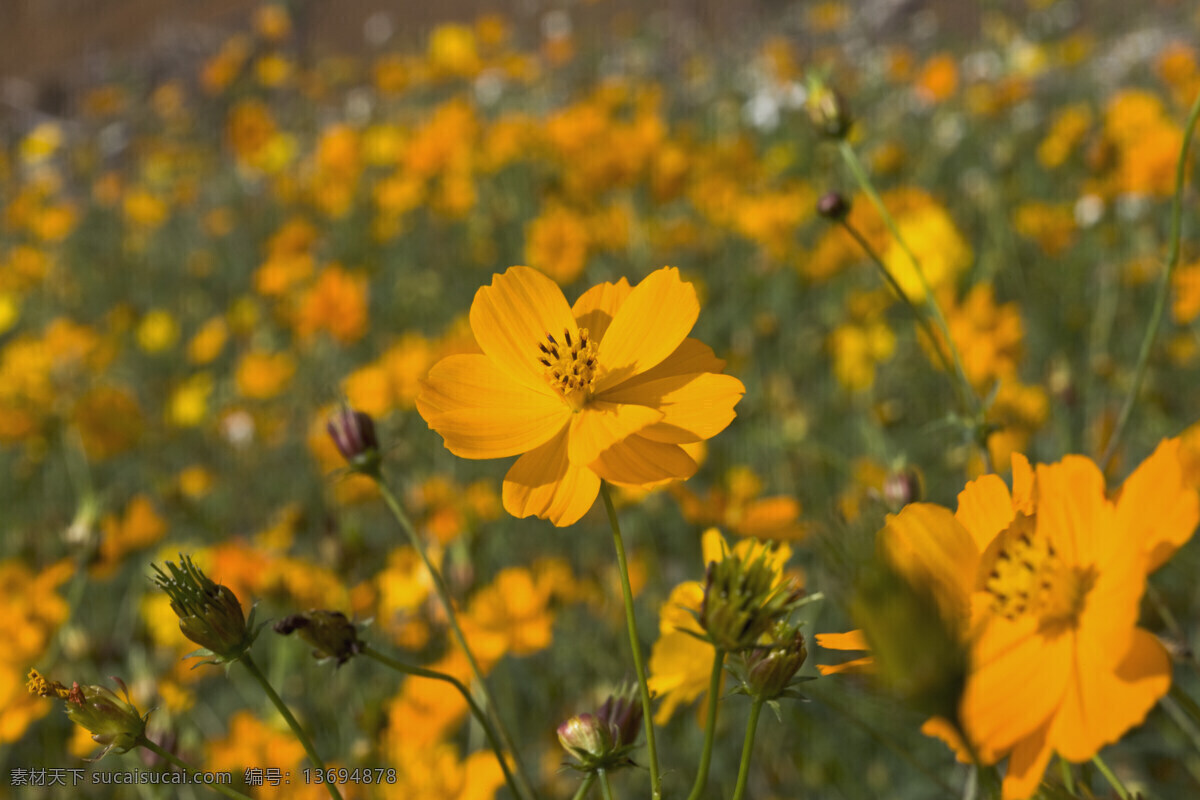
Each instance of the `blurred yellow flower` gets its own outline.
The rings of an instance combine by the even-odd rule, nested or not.
[[[178,427],[193,427],[200,424],[208,415],[210,397],[214,388],[213,376],[208,372],[200,372],[190,377],[174,389],[168,401],[166,412],[167,422]]]
[[[900,234],[915,255],[929,287],[935,291],[942,286],[953,284],[958,275],[970,266],[973,258],[971,249],[949,215],[940,205],[930,204],[907,213],[898,214],[896,222]],[[914,302],[921,303],[926,295],[925,287],[911,261],[893,238],[882,253],[881,257],[898,284]]]
[[[136,337],[139,347],[145,352],[152,354],[162,353],[174,347],[179,337],[179,326],[174,316],[168,311],[161,309],[155,309],[146,313],[139,324],[136,333]]]
[[[208,319],[193,336],[189,342],[187,348],[188,359],[193,363],[200,365],[207,364],[215,360],[222,350],[228,338],[229,328],[222,316],[215,316]]]
[[[121,516],[107,515],[101,520],[100,560],[91,567],[92,575],[99,578],[109,578],[121,564],[122,559],[129,553],[148,547],[163,537],[167,528],[167,523],[158,513],[146,495],[138,494],[129,502]]]
[[[337,343],[346,344],[359,340],[365,334],[368,322],[368,289],[366,277],[346,271],[336,263],[322,270],[312,287],[305,292],[300,301],[296,322],[297,333],[303,339],[308,339],[320,331],[326,331]]]
[[[581,217],[568,209],[556,206],[544,211],[526,226],[525,258],[529,264],[564,285],[571,283],[582,274],[587,262],[589,241],[587,226]]]
[[[653,485],[690,477],[697,465],[678,445],[708,439],[729,425],[745,387],[737,379],[719,374],[724,365],[703,343],[686,337],[700,312],[695,290],[672,268],[659,269],[633,288],[624,280],[592,287],[570,308],[554,281],[527,267],[513,267],[477,292],[471,311],[471,328],[484,354],[448,356],[433,367],[416,402],[420,414],[456,455],[468,458],[497,458],[523,454],[504,479],[504,508],[515,516],[538,515],[561,527],[574,523],[593,505],[602,478],[618,484]]]
[[[293,377],[296,367],[294,359],[287,352],[271,353],[256,350],[245,353],[240,359],[236,368],[235,381],[238,391],[242,396],[253,399],[268,399],[276,396],[284,390]]]

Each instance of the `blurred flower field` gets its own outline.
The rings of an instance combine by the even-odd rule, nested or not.
[[[620,31],[573,29],[570,4],[528,29],[499,14],[438,26],[416,43],[375,30],[358,52],[316,55],[299,44],[287,3],[267,3],[205,60],[161,72],[120,71],[79,93],[70,116],[0,116],[0,623],[0,797],[216,797],[205,785],[116,787],[101,777],[118,770],[228,770],[234,797],[593,798],[1188,798],[1200,792],[1200,596],[1194,531],[1200,516],[1200,271],[1194,158],[1182,160],[1200,91],[1200,12],[1166,1],[1116,19],[1090,19],[1073,0],[1029,0],[981,9],[978,33],[964,37],[930,10],[883,17],[880,4],[779,3],[771,20],[722,36],[652,13]],[[317,753],[337,781],[311,780]]]

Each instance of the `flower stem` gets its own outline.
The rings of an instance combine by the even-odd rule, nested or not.
[[[1070,764],[1060,756],[1058,759],[1061,777],[1065,788],[1070,794],[1075,795],[1075,790],[1074,781]]]
[[[600,782],[604,800],[613,800],[613,795],[608,776],[606,770],[602,769],[598,769],[597,772]]]
[[[433,565],[417,532],[395,496],[385,482],[381,473],[372,475],[384,501],[404,531],[411,545],[420,557],[433,582],[442,607],[445,612],[455,639],[465,655],[474,678],[505,749],[512,757],[516,767],[515,777],[521,790],[517,797],[537,798],[514,746],[512,738],[499,715],[498,710],[476,659],[458,622],[448,588],[438,569]]]
[[[1127,789],[1120,780],[1109,768],[1100,756],[1097,753],[1092,759],[1093,764],[1098,768],[1101,773],[1116,792],[1120,800],[1130,800],[1130,795]]]
[[[984,424],[982,403],[966,375],[960,354],[926,275],[917,257],[901,234],[895,220],[887,209],[850,142],[843,140],[839,142],[840,154],[861,189],[879,213],[890,234],[910,262],[925,294],[924,302],[927,315],[939,329],[946,344],[960,388],[960,401],[969,418],[973,420],[976,443],[980,446],[985,464],[990,470],[987,442],[988,431]]]
[[[585,777],[576,793],[573,795],[572,800],[581,800],[585,797],[595,781],[596,776],[594,772],[588,772]]]
[[[725,654],[724,650],[716,647],[710,680],[704,742],[701,758],[694,784],[687,800],[699,800],[707,782],[715,736],[717,709],[719,704]]]
[[[1176,166],[1175,184],[1171,216],[1170,247],[1166,269],[1161,278],[1150,321],[1142,341],[1131,387],[1119,414],[1117,422],[1099,461],[1101,468],[1106,471],[1132,414],[1147,369],[1150,353],[1162,321],[1167,298],[1174,273],[1180,259],[1180,247],[1182,224],[1182,196],[1185,182],[1187,157],[1197,121],[1200,116],[1200,94],[1192,104],[1186,124],[1179,157]]]
[[[520,794],[515,779],[511,772],[502,747],[483,709],[476,703],[469,690],[461,681],[451,675],[403,663],[387,656],[368,646],[364,646],[361,653],[399,672],[405,674],[449,683],[459,691],[468,704],[472,714],[482,727],[504,774],[506,782],[517,798]]]
[[[325,770],[325,765],[316,753],[312,743],[286,705],[270,684],[251,657],[247,651],[238,660],[251,674],[258,682],[289,726],[297,739],[302,745],[310,761],[315,768]],[[337,800],[341,800],[341,795],[333,783],[326,782],[325,784],[331,796]]]
[[[169,751],[163,748],[143,735],[137,740],[136,744],[153,752],[168,762],[189,773],[198,773],[199,771]],[[221,794],[236,800],[252,800],[248,796],[220,783],[204,783],[203,785]]]
[[[756,697],[752,703],[749,720],[748,720],[735,792],[732,800],[742,800],[747,784],[752,751],[758,722],[761,709],[765,701]]]
[[[643,711],[643,720],[647,743],[652,795],[653,800],[661,800],[661,782],[654,731],[650,693],[634,615],[632,591],[629,578],[627,561],[620,526],[607,482],[602,481],[600,490],[611,525],[621,581],[627,626],[630,640],[635,669],[637,674]]]
[[[1169,695],[1160,698],[1159,703],[1165,711],[1172,719],[1190,741],[1196,752],[1200,754],[1200,727],[1198,727],[1196,718],[1190,715],[1181,708],[1181,704],[1176,700],[1176,687],[1173,686]],[[1188,760],[1184,760],[1193,777],[1200,783],[1200,773],[1194,765]],[[1187,702],[1191,702],[1189,697]]]

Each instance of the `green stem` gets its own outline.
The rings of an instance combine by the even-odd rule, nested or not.
[[[286,705],[257,666],[247,651],[238,660],[257,681],[291,729],[296,738],[302,745],[310,761],[315,768],[325,770],[325,765],[316,753],[312,743]],[[337,800],[341,800],[341,795],[333,783],[326,782],[325,784],[331,796]]]
[[[1188,714],[1184,712],[1178,703],[1170,696],[1165,696],[1159,699],[1160,705],[1190,741],[1195,751],[1200,754],[1200,731],[1195,720],[1190,718]],[[1196,766],[1193,759],[1180,759],[1196,781],[1200,784],[1200,770]]]
[[[1067,791],[1073,795],[1075,791],[1074,781],[1070,764],[1060,756],[1058,759],[1060,772],[1064,787]]]
[[[1180,247],[1182,224],[1182,196],[1185,182],[1187,157],[1197,120],[1200,116],[1200,96],[1197,96],[1189,112],[1180,153],[1176,166],[1175,184],[1171,216],[1170,247],[1166,270],[1161,278],[1150,321],[1141,344],[1132,385],[1119,414],[1118,421],[1099,461],[1102,469],[1106,471],[1130,419],[1147,369],[1151,350],[1162,321],[1172,279],[1180,258]]]
[[[1196,724],[1200,726],[1200,706],[1185,692],[1176,684],[1173,683],[1169,691],[1169,695]]]
[[[465,655],[474,678],[506,751],[511,755],[516,766],[516,780],[521,790],[517,797],[537,798],[514,746],[512,738],[499,715],[497,707],[479,666],[459,624],[448,588],[440,572],[432,563],[420,538],[408,517],[380,473],[372,475],[385,502],[405,533],[411,545],[418,554],[433,582],[442,607],[445,612],[455,639]]]
[[[915,320],[927,337],[945,371],[953,376],[955,370],[953,364],[945,352],[927,317],[915,304],[898,282],[882,259],[861,233],[851,225],[848,219],[843,219],[841,223],[843,227],[852,237],[876,267],[897,296],[903,301],[913,315]]]
[[[424,668],[406,664],[391,658],[375,650],[369,646],[364,646],[361,653],[403,674],[446,682],[455,687],[467,702],[472,714],[480,724],[499,763],[508,785],[516,798],[520,795],[515,779],[511,772],[502,747],[484,710],[476,703],[469,690],[461,681],[451,675]]]
[[[1092,761],[1116,792],[1120,800],[1130,800],[1130,794],[1118,777],[1112,772],[1102,758],[1098,754],[1092,757]]]
[[[950,332],[948,325],[922,267],[915,254],[901,234],[895,221],[874,186],[866,170],[849,142],[843,139],[839,144],[840,154],[861,189],[875,207],[893,239],[908,259],[924,291],[926,312],[941,332],[953,363],[953,371],[960,385],[960,400],[967,415],[973,422],[975,439],[981,450],[986,468],[990,471],[989,455],[987,445],[987,429],[984,424],[982,403],[966,375],[961,356]]]
[[[619,522],[607,482],[602,481],[600,491],[611,525],[621,581],[627,626],[639,687],[643,711],[643,722],[647,743],[652,795],[653,800],[661,800],[661,783],[653,723],[653,713],[648,682],[634,615],[632,591],[629,578],[627,561]]]
[[[715,736],[716,721],[723,675],[723,665],[725,657],[725,651],[716,647],[715,651],[708,695],[708,706],[706,718],[704,743],[700,762],[694,784],[687,800],[699,800],[707,782]]]
[[[595,772],[588,772],[585,777],[576,793],[573,795],[572,800],[581,800],[585,797],[595,781],[596,777]]]
[[[757,696],[752,703],[749,720],[748,720],[735,792],[732,800],[742,800],[747,784],[752,751],[758,722],[761,709],[765,701]]]
[[[168,762],[189,773],[199,773],[200,771],[185,762],[169,751],[168,751],[143,735],[138,738],[136,744],[153,752]],[[248,796],[222,784],[216,783],[198,783],[219,793],[235,800],[252,800]]]
[[[600,782],[604,800],[613,800],[613,794],[606,770],[602,769],[598,769],[597,772]]]

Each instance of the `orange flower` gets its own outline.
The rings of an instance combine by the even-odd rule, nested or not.
[[[626,486],[651,486],[692,476],[698,465],[679,445],[708,439],[728,426],[745,386],[735,378],[718,374],[724,365],[705,344],[687,337],[700,312],[695,290],[672,268],[658,269],[634,288],[625,279],[592,287],[571,308],[554,282],[530,267],[511,267],[477,292],[470,314],[471,329],[483,353],[452,355],[436,363],[423,383],[416,407],[430,427],[442,435],[448,450],[464,458],[499,458],[522,454],[503,481],[503,505],[514,517],[537,515],[563,527],[577,521],[595,502],[601,479]]]

